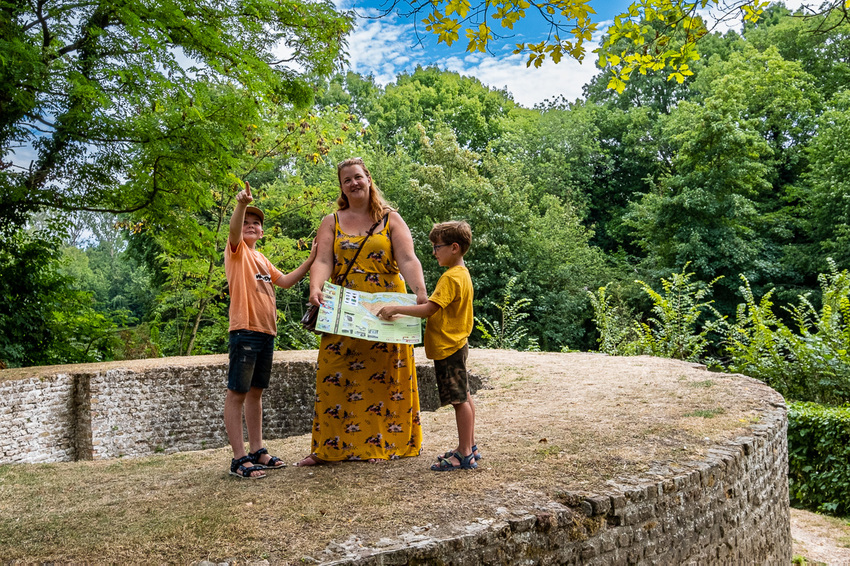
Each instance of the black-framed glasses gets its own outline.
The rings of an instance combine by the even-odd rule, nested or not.
[[[432,244],[433,252],[436,252],[439,248],[448,246],[451,244],[442,244],[436,245]]]

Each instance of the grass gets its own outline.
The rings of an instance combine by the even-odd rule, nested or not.
[[[714,418],[716,416],[721,415],[725,413],[725,409],[721,407],[710,409],[702,409],[693,411],[685,414],[684,417],[700,417],[708,419]]]

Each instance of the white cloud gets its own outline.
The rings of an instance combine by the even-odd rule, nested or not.
[[[413,71],[417,65],[432,66],[466,75],[475,77],[490,88],[504,88],[512,94],[516,102],[527,107],[561,95],[571,101],[581,96],[583,87],[598,71],[594,64],[595,57],[590,53],[583,64],[566,58],[556,65],[547,59],[540,68],[526,67],[526,56],[516,55],[505,49],[504,55],[476,54],[452,55],[450,50],[442,46],[429,49],[428,43],[433,43],[430,37],[421,33],[424,45],[419,43],[413,23],[400,23],[394,14],[377,19],[358,19],[354,30],[349,37],[349,63],[351,70],[366,75],[372,75],[378,84],[385,85],[394,81],[399,73]]]

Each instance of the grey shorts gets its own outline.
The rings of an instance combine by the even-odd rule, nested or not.
[[[253,387],[264,389],[269,386],[274,350],[275,336],[259,332],[244,330],[230,331],[229,338],[229,354],[228,389],[240,393],[246,393]]]
[[[466,365],[468,353],[468,346],[467,344],[443,360],[434,360],[436,377],[441,407],[450,404],[460,404],[468,401],[468,375]]]

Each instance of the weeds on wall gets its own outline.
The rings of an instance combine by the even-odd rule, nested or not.
[[[594,294],[588,291],[599,336],[600,351],[614,355],[650,355],[690,361],[704,361],[704,355],[710,345],[709,334],[719,328],[724,318],[712,305],[713,301],[705,300],[720,277],[707,284],[691,280],[693,273],[687,273],[687,263],[680,273],[671,273],[670,279],[661,278],[662,292],[658,292],[641,280],[635,281],[653,302],[651,315],[644,320],[634,320],[620,303],[611,301],[604,286]]]
[[[799,295],[797,305],[780,307],[788,316],[788,325],[776,315],[771,300],[772,290],[759,300],[754,297],[746,278],[741,276],[744,284],[739,288],[746,301],[738,308],[736,323],[728,326],[725,333],[724,350],[730,358],[728,366],[730,370],[755,377],[765,382],[789,399],[833,405],[839,405],[850,402],[850,275],[847,270],[838,271],[834,262],[829,259],[829,272],[818,276],[822,292],[820,309],[815,307],[809,294]]]

